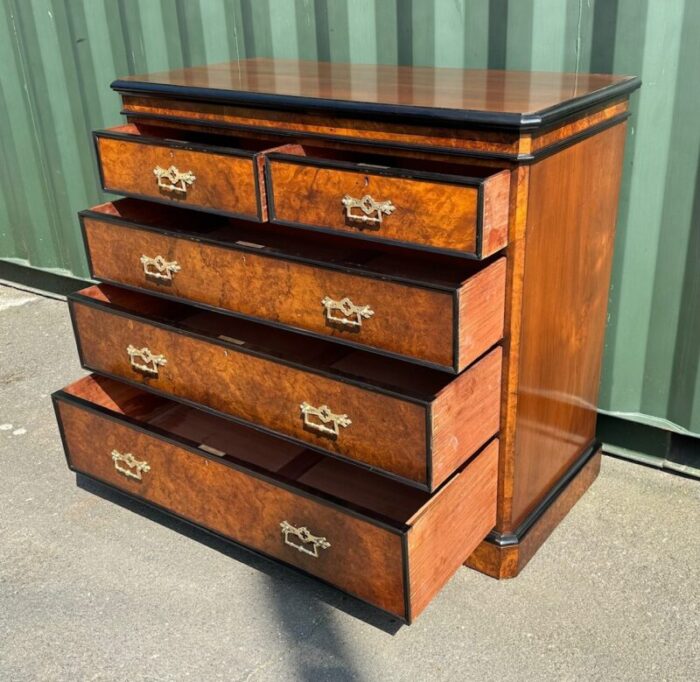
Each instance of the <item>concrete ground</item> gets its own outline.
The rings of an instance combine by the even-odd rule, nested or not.
[[[51,392],[81,375],[65,303],[0,286],[0,681],[30,680],[275,680],[700,680],[700,483],[605,457],[601,476],[517,580],[498,582],[467,569],[460,570],[414,625],[407,627],[338,592],[116,496],[90,483],[79,485],[66,468],[49,398]]]

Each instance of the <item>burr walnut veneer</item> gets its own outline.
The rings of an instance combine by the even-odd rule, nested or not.
[[[343,65],[257,59],[118,80],[126,125],[93,134],[103,189],[127,197],[80,212],[80,219],[92,276],[102,283],[72,295],[69,302],[81,363],[93,373],[53,396],[70,469],[271,558],[307,572],[408,622],[417,616],[462,563],[496,577],[515,577],[596,476],[601,458],[595,435],[596,404],[628,98],[640,81],[631,77]]]

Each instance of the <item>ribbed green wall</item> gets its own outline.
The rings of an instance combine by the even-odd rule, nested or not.
[[[303,0],[2,0],[0,27],[0,258],[42,269],[83,277],[88,275],[74,212],[101,200],[88,130],[119,123],[118,100],[107,86],[115,76],[253,56],[270,56],[342,61],[545,70],[612,72],[642,75],[644,86],[633,98],[610,310],[601,404],[606,412],[700,434],[700,194],[698,186],[700,87],[700,0],[684,0]]]

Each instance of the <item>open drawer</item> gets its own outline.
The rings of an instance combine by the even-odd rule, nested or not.
[[[94,135],[102,186],[105,191],[167,203],[172,203],[197,209],[261,222],[267,220],[265,192],[262,168],[263,152],[276,147],[275,143],[258,138],[234,138],[154,127],[150,128],[128,124],[106,130],[96,131]]]
[[[338,461],[107,378],[88,375],[53,396],[69,467],[274,559],[296,567],[409,622],[416,617],[495,525],[498,441],[492,441],[432,496]]]
[[[395,477],[426,490],[434,490],[499,430],[502,349],[498,346],[457,376],[281,330],[272,333],[266,326],[107,285],[94,286],[68,297],[82,365],[90,369],[203,408]]]
[[[282,225],[342,233],[357,238],[386,242],[473,258],[485,258],[506,246],[508,234],[510,171],[483,166],[470,166],[447,161],[441,162],[395,156],[376,156],[304,145],[291,145],[267,156],[265,161],[270,221]]]
[[[164,297],[180,299],[347,344],[376,350],[458,373],[499,341],[503,336],[505,288],[505,258],[486,263],[429,254],[405,254],[337,237],[324,238],[272,226],[253,225],[243,221],[124,198],[80,213],[91,276],[101,281],[138,288]]]

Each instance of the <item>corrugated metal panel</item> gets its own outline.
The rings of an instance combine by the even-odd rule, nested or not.
[[[88,275],[74,212],[103,199],[97,184],[89,130],[119,123],[118,100],[107,86],[115,76],[255,56],[428,65],[630,73],[642,75],[645,87],[634,97],[621,206],[601,400],[604,412],[700,434],[700,267],[700,195],[698,183],[700,89],[696,86],[700,65],[700,42],[695,34],[700,23],[700,3],[695,0],[656,2],[645,0],[542,0],[511,2],[499,0],[239,0],[2,0],[0,31],[0,257],[50,271]]]

